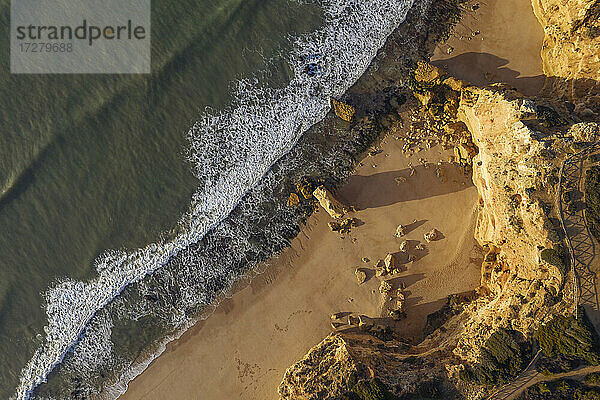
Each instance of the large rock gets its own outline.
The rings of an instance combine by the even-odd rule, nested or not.
[[[366,272],[362,269],[361,268],[357,268],[355,271],[355,273],[359,286],[367,280],[367,276]]]
[[[382,294],[386,294],[390,292],[392,289],[392,287],[390,283],[386,281],[382,281],[379,288],[379,292]]]
[[[441,78],[445,75],[444,71],[437,67],[433,65],[423,61],[419,61],[414,71],[414,79],[419,83],[424,84],[428,84],[432,85],[441,82]]]
[[[434,241],[438,240],[440,238],[440,234],[438,230],[434,228],[428,232],[427,231],[424,235],[424,238],[428,243]]]
[[[396,259],[394,255],[390,253],[388,253],[385,258],[384,260],[385,268],[389,271],[393,270],[394,269],[398,267]]]
[[[394,236],[399,238],[405,236],[407,233],[407,228],[401,224],[397,227],[395,234],[396,235]]]
[[[335,219],[339,219],[343,218],[347,210],[345,206],[340,202],[322,185],[314,189],[313,195],[319,202],[320,204],[331,217]]]

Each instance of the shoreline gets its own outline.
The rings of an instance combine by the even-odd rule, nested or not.
[[[357,286],[354,270],[359,264],[359,254],[352,254],[351,259],[333,266],[322,263],[332,263],[331,256],[343,256],[339,251],[321,255],[314,259],[307,253],[322,246],[332,246],[330,250],[337,250],[336,244],[343,243],[342,250],[353,249],[352,239],[340,239],[327,228],[328,216],[322,210],[310,217],[296,239],[276,259],[269,261],[263,273],[255,274],[253,279],[232,292],[232,296],[223,300],[209,317],[196,323],[177,339],[166,346],[166,350],[129,384],[128,390],[120,399],[161,399],[167,394],[179,398],[193,398],[193,392],[212,399],[249,398],[277,399],[276,389],[286,368],[301,357],[331,331],[328,314],[339,311],[342,306],[359,308],[358,312],[370,315],[382,314],[382,306],[374,276],[363,286]],[[358,246],[369,243],[371,248],[376,247],[390,251],[400,243],[392,237],[394,228],[386,214],[402,212],[408,201],[401,199],[392,204],[367,204],[356,213],[360,219],[363,214],[370,215],[364,218],[365,226],[352,229],[351,236],[356,231]],[[379,180],[385,182],[385,173],[397,173],[402,161],[407,160],[397,147],[393,153],[394,141],[389,136],[381,138],[383,154],[373,157],[366,157],[354,173],[353,177],[372,177],[371,172],[384,173]],[[438,46],[432,60],[451,72],[453,68],[464,68],[455,60],[462,54],[468,54],[474,51],[473,41],[465,41],[457,36],[450,39],[447,43],[454,43],[452,54],[444,54],[443,45]],[[407,286],[412,287],[407,308],[409,313],[421,314],[439,309],[444,302],[439,298],[424,305],[413,297],[428,297],[426,288],[420,288],[418,280]],[[356,203],[372,201],[376,194],[364,192],[365,180],[358,180],[344,186],[338,193],[342,200]],[[308,279],[324,272],[328,276],[327,284],[335,286],[327,295],[323,284],[317,289],[304,287],[303,296],[292,291],[297,287],[314,286],[314,282],[298,281],[299,276]],[[420,320],[413,315],[408,318],[406,333],[416,343],[424,324],[424,316]],[[510,79],[501,77],[501,81],[511,84],[523,91],[536,90],[539,79]],[[472,229],[472,219],[467,226],[458,224],[464,230],[456,247],[464,249]],[[479,277],[478,257],[473,257],[476,261],[468,263],[478,267],[471,274],[468,290],[476,288]],[[472,73],[472,81],[480,80],[485,69],[499,68],[489,63],[482,63],[481,68]],[[465,259],[443,255],[452,262],[443,265],[443,269],[452,270],[447,264],[458,266]],[[538,71],[534,68],[512,78],[535,78]],[[409,210],[415,212],[423,207],[424,199],[416,199]],[[276,310],[287,305],[296,310],[286,315],[276,314]],[[480,7],[477,11],[487,12],[500,2],[496,1]],[[462,202],[456,199],[442,198],[440,205]],[[259,336],[266,333],[268,327],[273,329],[267,342]],[[523,2],[512,0],[501,4],[507,8]],[[266,350],[277,353],[269,358],[260,354]],[[414,165],[424,153],[417,153],[412,160]],[[481,37],[486,37],[486,30],[479,28]],[[470,194],[473,205],[476,199],[476,192]],[[366,256],[383,258],[385,253]],[[431,261],[430,255],[423,258],[423,263]],[[273,358],[278,358],[279,363],[273,368]],[[418,227],[421,240],[424,227]],[[236,351],[227,353],[233,343]],[[457,191],[436,196],[451,196]],[[487,22],[482,19],[477,22],[483,26]],[[242,391],[233,394],[232,387]],[[253,390],[251,397],[243,397]],[[443,271],[433,270],[434,275]],[[296,297],[288,298],[291,292]],[[488,50],[494,55],[494,48]],[[504,54],[498,51],[498,57]]]
[[[441,223],[448,211],[439,206],[454,196],[463,207],[447,227],[435,224],[446,237],[438,243],[431,243],[431,253],[398,277],[406,282],[410,294],[407,300],[406,336],[416,343],[421,339],[426,315],[441,307],[447,294],[475,289],[479,281],[479,263],[482,252],[470,253],[475,245],[471,231],[476,193],[474,187],[461,183],[452,191],[423,199],[400,202],[381,207],[366,207],[355,214],[365,225],[352,229],[351,236],[342,239],[328,228],[329,216],[321,210],[309,218],[301,233],[263,273],[255,277],[251,283],[220,304],[214,314],[185,332],[180,339],[169,344],[166,351],[129,385],[129,390],[120,398],[161,399],[168,393],[179,398],[191,398],[193,392],[215,399],[246,398],[277,399],[276,389],[286,368],[331,331],[328,315],[340,311],[351,311],[373,316],[383,315],[382,297],[377,290],[380,281],[373,276],[365,284],[358,286],[353,270],[365,256],[374,261],[397,249],[401,240],[393,238],[395,225],[403,222],[423,207],[423,201],[431,201],[435,220]],[[411,162],[398,150],[400,142],[383,143],[383,153],[373,158],[380,163],[377,169],[366,163],[356,171],[374,181],[365,187],[379,186],[378,173],[387,173],[393,164]],[[364,197],[365,182],[350,183],[340,190],[340,198],[346,200],[354,196],[359,201]],[[422,234],[435,225],[429,220],[406,235],[410,241],[422,240]],[[462,271],[470,256],[474,259],[463,282],[465,286],[457,289],[457,282],[452,282],[451,276]],[[466,215],[470,215],[466,228],[452,230],[451,224]],[[422,189],[432,184],[435,177],[432,170],[418,169],[417,175],[430,173],[429,179]],[[384,157],[389,146],[396,147],[396,156]],[[389,213],[403,213],[394,221],[389,221]],[[422,152],[412,157],[431,157],[435,155]],[[440,269],[429,267],[429,263],[445,266]],[[452,243],[439,251],[443,241]],[[434,292],[425,293],[425,288],[436,288]],[[208,378],[194,382],[193,376]],[[379,198],[386,203],[388,193]],[[181,381],[186,371],[191,375]],[[460,174],[449,174],[454,180]],[[440,150],[436,147],[429,151],[434,153]],[[460,255],[455,248],[466,251]]]

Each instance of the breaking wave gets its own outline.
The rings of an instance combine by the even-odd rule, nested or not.
[[[64,280],[48,290],[45,295],[47,319],[44,342],[21,372],[20,382],[14,397],[26,400],[75,345],[74,355],[81,360],[105,361],[104,349],[110,349],[111,324],[100,319],[90,324],[92,318],[127,287],[159,269],[180,252],[197,243],[231,213],[241,200],[265,175],[277,160],[288,152],[307,129],[324,118],[329,110],[329,97],[340,97],[365,71],[389,35],[404,19],[414,0],[322,0],[317,3],[323,8],[325,19],[324,27],[312,33],[294,39],[294,50],[287,60],[294,74],[285,88],[268,88],[258,79],[241,80],[236,84],[233,105],[221,112],[206,112],[188,133],[190,146],[188,155],[200,184],[192,199],[189,210],[179,221],[173,239],[164,239],[132,252],[120,251],[107,252],[95,261],[97,277],[87,282]],[[305,73],[307,55],[316,57],[320,73],[312,77]],[[87,330],[103,339],[97,343],[82,339]],[[172,315],[183,324],[187,316]]]

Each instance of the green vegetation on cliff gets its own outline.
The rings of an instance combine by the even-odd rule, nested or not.
[[[568,257],[567,252],[560,246],[558,246],[553,249],[551,248],[547,248],[541,251],[541,257],[543,261],[551,265],[556,267],[560,271],[563,276],[565,276],[567,271]]]
[[[569,379],[559,379],[553,381],[541,382],[526,389],[518,398],[518,400],[600,400],[600,389],[598,388],[585,385],[578,381]]]
[[[396,400],[396,397],[389,392],[383,383],[377,379],[373,379],[368,381],[362,381],[353,386],[351,391],[343,396],[341,400]]]
[[[489,386],[506,383],[510,381],[518,375],[527,365],[532,356],[531,351],[531,345],[518,331],[502,329],[495,332],[489,337],[481,351],[481,357],[479,363],[472,367],[467,367],[462,371],[461,376],[463,380]]]
[[[594,372],[585,376],[584,380],[587,385],[591,385],[600,386],[600,372]]]
[[[557,316],[547,324],[539,328],[535,335],[545,356],[552,358],[563,358],[567,360],[581,361],[590,364],[595,365],[600,363],[600,354],[598,346],[598,338],[593,327],[583,312],[580,312],[580,317],[576,319],[573,315],[568,317],[562,316]]]
[[[590,230],[595,237],[600,240],[600,166],[594,166],[588,170],[585,183],[585,196],[587,208],[587,217]]]

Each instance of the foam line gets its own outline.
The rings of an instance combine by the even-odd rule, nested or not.
[[[175,255],[192,244],[196,243],[210,230],[229,215],[249,189],[256,185],[274,163],[291,149],[306,130],[324,118],[329,110],[329,97],[342,95],[365,71],[389,35],[404,19],[414,0],[322,0],[317,3],[324,9],[325,26],[314,33],[295,38],[293,51],[288,60],[294,74],[289,84],[283,89],[269,89],[256,80],[241,80],[237,85],[234,104],[223,112],[207,113],[187,132],[190,144],[189,156],[201,185],[193,196],[189,210],[179,222],[181,233],[173,240],[154,243],[132,252],[112,251],[105,254],[94,263],[99,276],[88,282],[68,280],[58,283],[45,294],[48,323],[44,328],[46,336],[44,342],[21,372],[20,383],[13,398],[28,399],[32,392],[62,360],[68,350],[77,343],[93,316],[119,294],[127,286],[142,279],[164,265]],[[301,55],[322,54],[323,75],[311,77],[304,73]]]

